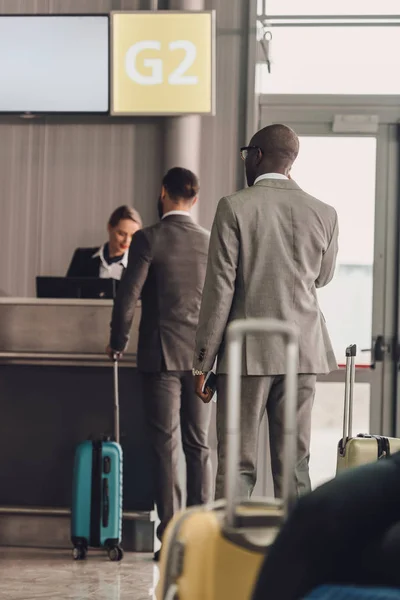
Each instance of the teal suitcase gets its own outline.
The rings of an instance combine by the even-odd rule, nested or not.
[[[119,441],[119,410],[118,387],[118,362],[114,361],[114,400],[115,442],[108,439],[81,442],[76,450],[74,465],[71,519],[71,540],[74,546],[73,555],[75,560],[81,560],[85,558],[89,547],[106,549],[111,561],[120,561],[123,557],[123,552],[120,546],[122,525],[122,451]]]

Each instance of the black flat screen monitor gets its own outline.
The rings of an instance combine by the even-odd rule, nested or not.
[[[67,298],[74,299],[114,299],[117,291],[118,281],[114,279],[90,278],[76,278],[54,277],[36,277],[36,292],[38,298],[53,298],[63,299]]]

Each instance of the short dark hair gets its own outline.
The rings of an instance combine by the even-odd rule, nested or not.
[[[142,227],[142,220],[138,211],[131,207],[125,205],[117,208],[110,216],[108,224],[113,228],[117,226],[121,220],[130,220],[138,224],[141,229]]]
[[[162,183],[172,201],[178,201],[181,199],[189,201],[197,195],[199,191],[199,182],[197,177],[194,173],[187,169],[179,167],[174,167],[167,172],[163,179]]]

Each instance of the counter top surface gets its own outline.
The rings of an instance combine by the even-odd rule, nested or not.
[[[47,305],[56,306],[97,306],[110,307],[114,304],[112,300],[93,299],[71,299],[29,298],[0,297],[0,305],[24,305],[43,306]]]
[[[105,350],[109,337],[113,300],[63,299],[10,298],[4,297],[0,299],[0,364],[21,362],[25,364],[48,363],[68,364],[72,362],[95,365],[106,361]],[[141,307],[138,302],[129,342],[125,354],[128,364],[136,364],[139,325],[141,316]]]

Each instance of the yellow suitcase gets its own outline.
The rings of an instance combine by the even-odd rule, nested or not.
[[[169,524],[164,536],[160,564],[160,578],[156,593],[157,600],[250,600],[260,567],[265,555],[275,538],[295,499],[293,477],[296,453],[296,427],[298,334],[295,328],[281,321],[265,319],[250,319],[231,322],[227,332],[228,360],[228,385],[227,446],[226,499],[205,506],[191,508],[178,513]],[[237,490],[240,443],[240,387],[242,346],[245,334],[260,332],[282,334],[287,340],[286,358],[287,368],[286,381],[285,427],[284,431],[285,449],[283,472],[283,499],[241,500],[237,498]]]
[[[337,473],[349,468],[358,466],[383,459],[400,450],[400,439],[396,438],[386,437],[379,435],[359,434],[353,438],[352,433],[353,405],[353,396],[355,376],[355,360],[357,352],[357,345],[351,345],[346,350],[346,368],[345,391],[343,426],[343,435],[338,444],[337,461]]]

